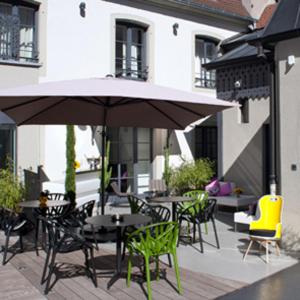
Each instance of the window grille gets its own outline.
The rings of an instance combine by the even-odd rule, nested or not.
[[[25,62],[37,62],[38,58],[36,36],[35,16],[37,9],[32,7],[27,7],[19,5],[14,5],[4,2],[0,2],[0,60],[9,60]]]
[[[122,77],[139,80],[147,80],[148,71],[148,67],[146,65],[146,29],[138,25],[129,23],[117,22],[116,27],[116,56],[115,61],[116,77]]]
[[[213,60],[216,56],[216,44],[214,41],[204,38],[196,37],[195,44],[195,87],[207,88],[211,88],[211,89],[215,88],[216,84],[216,74],[214,69],[209,71],[202,67],[202,64],[208,63]]]

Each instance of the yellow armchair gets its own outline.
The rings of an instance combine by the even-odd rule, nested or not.
[[[275,195],[265,195],[259,199],[258,205],[259,213],[258,218],[253,220],[250,224],[250,228],[249,232],[250,242],[247,250],[244,256],[244,261],[251,247],[253,242],[255,241],[265,246],[266,250],[266,261],[269,262],[268,254],[269,250],[268,247],[273,241],[279,255],[279,247],[278,243],[281,238],[282,225],[281,222],[282,216],[283,200],[281,196]]]

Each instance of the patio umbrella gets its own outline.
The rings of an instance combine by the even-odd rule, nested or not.
[[[104,165],[105,149],[105,126],[116,127],[139,127],[152,128],[183,129],[191,123],[235,105],[202,94],[186,92],[156,85],[146,82],[112,78],[93,78],[43,83],[0,90],[0,110],[6,114],[15,121],[17,125],[35,124],[40,125],[60,124],[89,125],[103,125],[102,144],[102,166]],[[101,181],[101,212],[104,213],[104,180]],[[102,168],[102,179],[104,178],[104,168]]]

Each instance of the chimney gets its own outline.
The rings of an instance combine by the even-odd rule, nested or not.
[[[242,3],[250,15],[252,17],[255,19],[259,19],[264,10],[266,6],[276,3],[276,1],[274,0],[242,0]]]

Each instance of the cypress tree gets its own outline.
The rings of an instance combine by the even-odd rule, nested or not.
[[[67,125],[66,140],[66,170],[65,185],[65,189],[67,196],[73,205],[75,205],[76,192],[75,175],[75,161],[76,157],[75,150],[75,134],[74,125]]]

